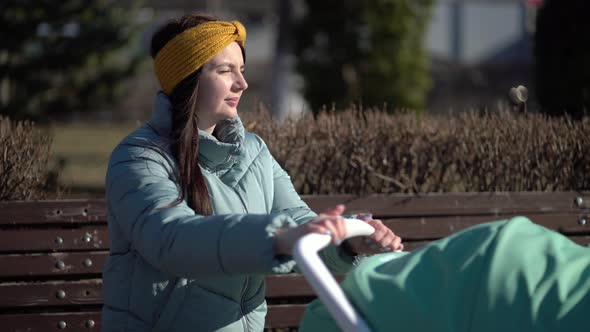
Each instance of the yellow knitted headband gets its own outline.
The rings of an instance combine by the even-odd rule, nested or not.
[[[154,62],[156,75],[164,92],[169,95],[177,84],[209,61],[218,53],[235,41],[243,48],[245,47],[246,35],[245,27],[239,21],[212,21],[203,23],[182,32],[167,43],[157,54]]]

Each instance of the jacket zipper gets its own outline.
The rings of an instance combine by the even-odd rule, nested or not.
[[[245,315],[244,308],[243,303],[244,305],[244,300],[246,293],[247,288],[249,283],[249,278],[250,277],[246,276],[243,289],[244,289],[240,301],[240,310],[242,317],[242,322],[244,326],[244,331],[249,331],[247,319]]]
[[[249,278],[247,275],[244,282],[242,296],[241,296],[239,305],[240,307],[241,319],[244,327],[244,331],[249,331],[247,319],[245,315],[243,304],[244,304],[244,300],[249,282]],[[247,214],[247,211],[245,202],[242,197],[239,193],[238,189],[234,187],[231,188],[234,189],[234,190],[239,199],[240,200],[242,209],[244,214]]]
[[[244,214],[247,214],[247,211],[245,202],[242,197],[239,193],[237,188],[233,187],[232,188],[238,197],[241,203],[241,206]]]

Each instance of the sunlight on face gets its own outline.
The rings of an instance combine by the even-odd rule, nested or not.
[[[199,120],[199,128],[212,133],[216,123],[224,119],[232,118],[237,116],[237,108],[241,95],[248,85],[243,75],[244,67],[244,63],[241,49],[237,43],[233,42],[204,65],[200,76],[197,105]]]

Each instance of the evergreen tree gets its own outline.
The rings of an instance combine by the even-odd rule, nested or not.
[[[140,27],[134,23],[139,0],[115,0],[1,0],[0,5],[0,81],[0,113],[15,118],[31,118],[39,120],[58,117],[71,112],[96,110],[112,103],[125,93],[121,82],[133,74],[142,60],[138,43],[130,43],[138,34]]]
[[[569,1],[557,0],[545,0],[537,15],[535,42],[535,71],[536,93],[542,111],[549,114],[556,115],[568,113],[577,119],[590,111],[590,21],[587,17],[590,13],[590,2],[586,0],[573,0]]]
[[[368,107],[386,107],[389,112],[402,108],[407,108],[419,111],[424,108],[426,94],[430,86],[430,81],[428,63],[423,44],[425,29],[429,19],[432,0],[328,0],[320,1],[306,0],[307,14],[298,24],[296,54],[299,59],[297,69],[305,79],[304,97],[310,102],[314,111],[318,111],[321,106],[334,102],[337,108],[341,108],[350,103],[359,102]]]

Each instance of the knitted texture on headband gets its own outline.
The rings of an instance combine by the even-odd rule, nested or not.
[[[212,21],[203,23],[182,32],[167,43],[156,55],[154,63],[156,75],[164,92],[169,95],[177,84],[194,72],[233,42],[238,42],[244,49],[246,38],[246,31],[244,26],[238,21]]]

